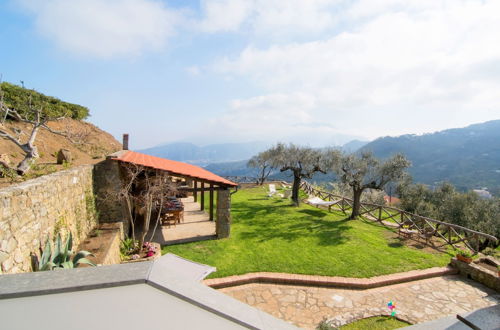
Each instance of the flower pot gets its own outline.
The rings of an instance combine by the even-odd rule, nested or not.
[[[458,254],[457,253],[456,258],[459,260],[463,262],[468,263],[468,264],[472,262],[472,258],[470,257],[468,257]]]

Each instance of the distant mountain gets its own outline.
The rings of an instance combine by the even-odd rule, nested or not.
[[[249,159],[254,155],[268,148],[268,143],[262,142],[236,143],[218,144],[214,144],[201,147],[190,143],[182,143],[178,142],[159,146],[139,151],[154,156],[186,162],[202,166],[212,163],[238,161]]]
[[[409,170],[416,182],[433,185],[443,181],[449,181],[462,190],[467,190],[486,187],[491,192],[498,196],[500,192],[500,120],[495,120],[462,128],[450,129],[434,133],[422,135],[404,135],[396,137],[382,137],[366,145],[360,150],[371,150],[378,158],[386,158],[401,151],[412,161],[413,165]]]
[[[355,152],[370,142],[368,141],[353,140],[345,144],[341,147],[343,151],[350,153]]]
[[[238,161],[232,162],[220,162],[208,164],[208,165],[204,167],[208,170],[221,176],[244,176],[253,177],[258,175],[258,171],[255,169],[247,167],[248,158],[247,160]],[[357,140],[353,140],[340,147],[343,150],[347,152],[355,152],[360,148],[368,143],[368,142]],[[271,175],[270,178],[279,179],[289,179],[288,174],[277,171]],[[320,181],[331,180],[332,175],[325,175],[319,174],[314,176],[313,180]]]

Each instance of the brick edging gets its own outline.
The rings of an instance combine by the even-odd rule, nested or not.
[[[236,275],[222,278],[208,279],[203,281],[204,284],[215,289],[236,286],[245,284],[256,283],[284,284],[323,287],[335,287],[357,289],[367,289],[424,279],[440,276],[458,274],[457,270],[450,267],[435,267],[422,270],[415,270],[407,272],[379,276],[368,278],[357,278],[308,275],[283,273],[261,272],[253,273],[249,273],[242,275]]]

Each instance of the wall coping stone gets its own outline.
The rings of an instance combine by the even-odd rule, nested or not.
[[[456,269],[449,267],[434,267],[434,268],[384,275],[368,278],[355,278],[331,276],[323,276],[283,273],[261,272],[238,275],[221,278],[208,279],[203,282],[213,288],[221,288],[241,285],[253,283],[265,283],[328,287],[363,289],[368,289],[383,286],[396,284],[447,275],[453,275],[459,273]]]

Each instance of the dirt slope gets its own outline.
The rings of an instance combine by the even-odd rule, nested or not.
[[[60,121],[49,123],[49,127],[55,130],[69,132],[72,140],[77,143],[72,143],[69,139],[52,133],[44,129],[39,130],[35,144],[38,148],[40,158],[37,163],[32,172],[28,172],[27,179],[73,166],[84,164],[94,164],[104,159],[106,155],[121,149],[121,144],[110,134],[87,122],[70,119],[65,119]],[[16,165],[23,159],[24,155],[23,151],[13,143],[8,140],[0,138],[0,154],[6,154],[10,160],[12,166]],[[11,134],[19,137],[22,142],[26,141],[31,130],[28,124],[13,122],[3,124]],[[67,149],[71,151],[73,159],[72,164],[62,165],[57,165],[57,152],[61,149]],[[0,178],[0,187],[5,186],[15,181],[20,181],[20,178]],[[20,131],[23,133],[17,134],[15,133]]]

